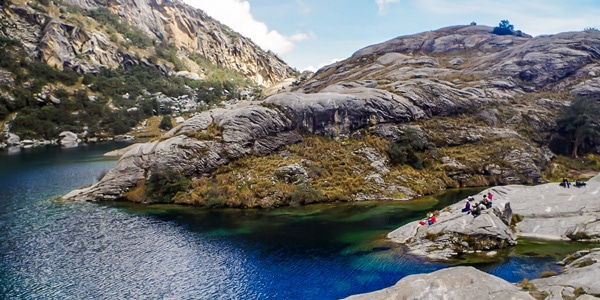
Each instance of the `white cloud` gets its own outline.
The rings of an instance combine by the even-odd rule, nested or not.
[[[243,0],[185,0],[186,3],[192,6],[203,10],[209,15],[220,22],[230,27],[244,36],[248,37],[261,47],[272,51],[278,54],[283,54],[291,52],[295,47],[294,43],[305,40],[311,37],[311,34],[307,34],[299,33],[292,36],[286,36],[274,30],[270,30],[265,23],[255,19],[251,13],[250,8],[250,2]]]
[[[378,7],[378,10],[379,14],[385,14],[385,8],[386,4],[398,2],[400,0],[375,0],[376,3]]]
[[[340,61],[345,60],[340,58],[334,58],[336,59],[332,59],[330,62],[326,63],[322,63],[317,66],[319,67],[315,67],[311,65],[308,66],[301,69],[303,70],[300,71],[308,71],[315,72],[319,69],[323,67]]]
[[[293,35],[289,37],[290,40],[294,42],[298,42],[311,39],[312,38],[314,38],[315,34],[311,32],[311,33],[308,34],[304,33],[298,33]]]

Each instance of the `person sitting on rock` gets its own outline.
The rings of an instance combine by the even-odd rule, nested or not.
[[[428,224],[430,219],[433,214],[431,213],[427,213],[426,218],[421,220],[420,222],[419,220],[419,224],[422,225]]]
[[[482,211],[483,210],[487,209],[487,206],[482,202],[479,203],[479,207]]]
[[[479,203],[476,202],[472,208],[471,211],[471,215],[472,213],[473,217],[475,217],[479,216],[481,213],[481,209]]]
[[[476,199],[472,196],[468,196],[467,199],[468,201],[472,201]]]
[[[488,191],[487,197],[489,201],[492,201],[493,197],[493,194],[492,193]]]
[[[492,202],[488,200],[489,199],[484,197],[483,202],[482,200],[482,204],[486,207],[484,208],[488,209],[492,207]]]
[[[465,207],[460,211],[463,212],[467,212],[467,214],[469,214],[471,210],[471,205],[469,201],[470,200],[466,200]]]
[[[437,220],[435,215],[433,214],[431,214],[430,218],[428,220],[428,225],[430,225],[434,224]]]
[[[562,182],[563,183],[559,184],[565,188],[570,188],[570,184],[569,180],[565,177],[563,177]]]
[[[575,183],[575,186],[579,188],[580,187],[586,187],[587,184],[584,182],[583,182],[579,177]]]

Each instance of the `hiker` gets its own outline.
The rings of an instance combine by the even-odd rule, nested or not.
[[[428,223],[430,222],[429,221],[433,215],[432,213],[429,213],[427,214],[425,219],[419,221],[420,226],[421,225],[425,225],[426,224],[432,225]]]
[[[565,188],[570,188],[570,183],[566,177],[563,177],[562,182],[563,183],[559,184]]]
[[[483,202],[482,200],[482,204],[486,207],[484,208],[488,209],[492,207],[492,202],[487,199],[489,198],[484,197]]]
[[[471,211],[471,215],[472,213],[473,217],[475,217],[479,216],[481,213],[481,209],[479,205],[480,204],[476,202],[472,208]]]
[[[586,187],[587,185],[588,184],[582,181],[578,178],[575,184],[575,186],[579,188],[580,187]]]
[[[467,199],[469,201],[473,201],[474,199],[474,197],[472,196],[468,196]]]
[[[493,197],[493,194],[492,193],[488,191],[487,197],[489,201],[492,201]]]
[[[428,220],[428,225],[430,225],[434,224],[437,220],[435,215],[433,214],[431,214],[430,218]]]
[[[466,204],[465,202],[465,207],[460,211],[463,212],[467,212],[467,214],[469,214],[471,210],[471,205],[469,201],[470,200],[465,200]]]

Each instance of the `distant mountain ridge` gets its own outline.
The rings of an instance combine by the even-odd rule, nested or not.
[[[260,85],[269,86],[291,76],[295,71],[273,53],[263,50],[251,41],[210,17],[203,12],[179,1],[133,0],[80,0],[40,1],[35,6],[25,5],[26,1],[14,0],[6,0],[2,2],[4,24],[0,33],[7,38],[13,38],[22,41],[31,54],[52,66],[73,68],[83,72],[96,71],[100,67],[113,67],[140,63],[151,55],[153,51],[148,51],[151,45],[137,49],[127,49],[119,44],[123,42],[119,32],[107,32],[102,28],[95,27],[94,23],[76,16],[77,9],[92,10],[104,8],[119,16],[122,22],[128,22],[133,27],[141,30],[153,44],[162,43],[174,47],[181,59],[191,54],[197,54],[216,64],[238,72]],[[186,60],[186,67],[189,71],[202,73],[201,68]],[[167,64],[161,66],[166,71],[174,71],[173,67]]]

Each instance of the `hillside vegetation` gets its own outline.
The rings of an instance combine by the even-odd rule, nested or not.
[[[129,17],[119,13],[123,6],[80,7],[78,1],[31,1],[7,0],[0,2],[0,124],[4,124],[4,131],[18,136],[22,139],[55,140],[62,131],[73,131],[83,139],[100,139],[128,133],[134,128],[143,128],[147,118],[164,115],[187,115],[226,103],[260,97],[263,86],[252,77],[222,62],[212,60],[212,54],[207,56],[203,49],[192,51],[178,47],[178,37],[152,34]],[[174,3],[174,8],[189,13],[190,18],[199,13],[188,7]],[[222,27],[232,40],[244,38]],[[248,44],[252,51],[262,53],[258,47]],[[0,138],[0,143],[7,138],[4,133]],[[207,17],[203,22],[216,22]],[[206,32],[220,38],[214,32]],[[252,56],[256,54],[247,53],[242,55]],[[213,23],[217,29],[222,25]],[[269,59],[269,54],[260,54]],[[272,70],[279,65],[271,65]],[[143,9],[155,9],[150,6]],[[194,36],[204,33],[196,32]]]

